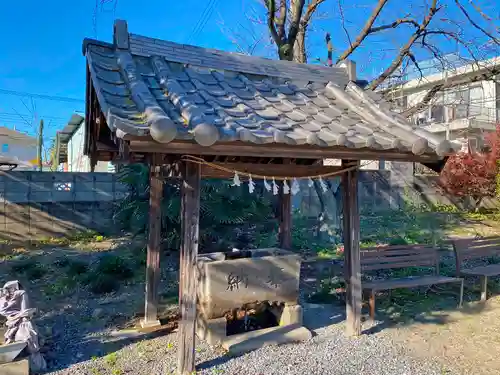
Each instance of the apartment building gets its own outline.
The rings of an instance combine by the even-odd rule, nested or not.
[[[402,110],[411,108],[421,102],[430,89],[438,85],[449,85],[455,83],[452,88],[437,93],[424,110],[414,115],[411,120],[421,127],[433,133],[440,134],[448,139],[462,141],[464,149],[468,147],[475,149],[483,142],[485,133],[492,131],[500,121],[500,83],[495,80],[484,80],[478,79],[482,74],[500,68],[500,56],[483,61],[466,63],[455,55],[448,55],[445,61],[430,60],[419,63],[424,76],[420,77],[420,72],[410,72],[399,82],[390,81],[380,90],[394,105]]]

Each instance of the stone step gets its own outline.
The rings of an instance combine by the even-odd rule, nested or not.
[[[0,374],[3,375],[29,375],[30,370],[29,365],[29,361],[28,359],[24,359],[19,361],[2,364],[0,364]]]
[[[268,328],[230,336],[225,338],[222,343],[222,347],[231,355],[239,355],[265,346],[283,344],[304,341],[311,339],[312,333],[306,328],[302,326],[293,324],[295,325],[281,326]]]

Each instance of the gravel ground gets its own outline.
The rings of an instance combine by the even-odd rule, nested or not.
[[[438,375],[459,373],[445,368],[436,361],[413,358],[411,353],[393,340],[394,335],[398,335],[398,329],[387,329],[377,333],[363,335],[357,338],[349,338],[345,336],[343,318],[340,310],[318,305],[308,305],[305,309],[305,324],[313,329],[316,335],[310,340],[302,343],[265,347],[239,357],[232,358],[225,356],[221,349],[211,348],[203,342],[198,342],[196,352],[197,374],[236,374],[259,375],[284,374],[331,374],[340,375],[355,374],[386,375]],[[118,349],[114,354],[82,361],[64,369],[48,373],[52,375],[101,375],[110,374],[159,375],[174,374],[176,362],[176,334],[172,334],[149,339],[136,339],[135,343],[111,342],[102,336],[99,343],[108,349]],[[93,341],[96,346],[98,341]]]

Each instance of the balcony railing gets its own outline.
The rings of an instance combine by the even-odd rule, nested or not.
[[[456,105],[434,105],[430,107],[430,109],[414,116],[412,120],[416,124],[424,126],[426,125],[444,123],[462,119],[472,119],[492,123],[496,123],[500,117],[500,110],[493,108],[487,108],[477,105],[458,104]]]

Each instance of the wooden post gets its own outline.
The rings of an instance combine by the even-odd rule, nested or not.
[[[147,251],[147,259],[146,282],[145,293],[146,297],[145,306],[145,313],[144,320],[140,322],[142,327],[151,327],[160,325],[157,314],[158,306],[160,271],[160,245],[161,223],[161,204],[163,193],[163,181],[160,176],[159,171],[159,167],[152,165],[150,167],[150,196],[149,219],[149,227]]]
[[[201,168],[200,164],[190,163],[185,163],[182,167],[182,175],[183,179],[181,191],[181,239],[179,295],[179,301],[181,317],[178,335],[178,344],[179,342],[177,372],[180,375],[185,375],[192,374],[195,370],[195,337],[196,307],[197,299],[196,295],[197,275],[197,269],[196,265],[198,250],[199,224]]]
[[[291,193],[284,194],[283,189],[283,183],[279,183],[279,187],[279,244],[280,248],[285,249],[292,249],[291,225],[292,217]]]
[[[360,235],[360,227],[358,205],[358,169],[346,172],[342,175],[343,207],[343,225],[344,245],[346,294],[346,330],[349,335],[361,335],[361,317],[362,299],[361,278],[360,255],[359,239]],[[342,166],[345,168],[352,166],[353,162],[342,160]]]

